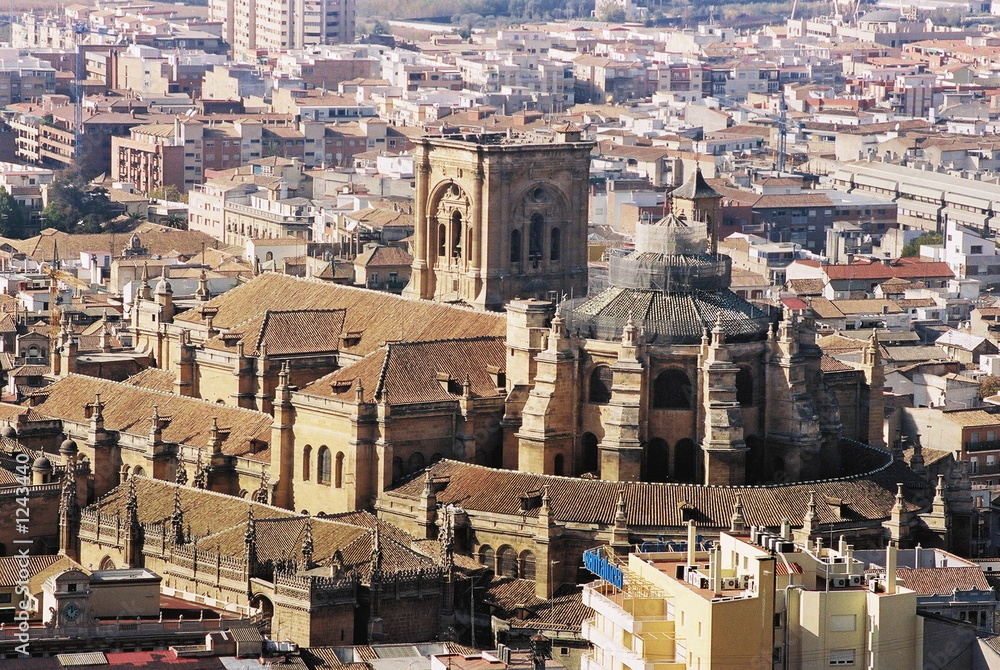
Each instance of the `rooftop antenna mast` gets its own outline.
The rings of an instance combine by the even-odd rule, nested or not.
[[[74,115],[74,159],[78,164],[82,156],[83,114],[82,104],[83,100],[84,59],[83,52],[84,36],[90,33],[89,26],[86,21],[80,20],[74,23],[74,42],[76,50],[75,59],[75,69],[76,79],[74,87],[75,98]]]

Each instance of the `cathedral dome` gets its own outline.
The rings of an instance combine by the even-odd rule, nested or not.
[[[45,471],[52,471],[52,465],[49,459],[43,456],[40,456],[33,461],[32,466],[32,470]]]
[[[62,442],[59,450],[61,455],[67,455],[74,454],[78,452],[78,448],[77,443],[71,439],[67,439]]]
[[[639,327],[645,341],[652,344],[698,344],[706,330],[710,330],[720,321],[725,332],[727,341],[738,342],[758,341],[766,338],[770,324],[770,315],[728,290],[704,290],[664,291],[653,289],[612,286],[597,295],[564,309],[564,316],[568,330],[578,329],[584,337],[611,340],[617,340],[630,319]]]

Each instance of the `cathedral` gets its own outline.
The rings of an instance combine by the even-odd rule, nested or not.
[[[10,423],[11,433],[54,455],[65,435],[74,439],[95,473],[79,484],[88,503],[123,486],[136,472],[171,482],[197,476],[203,488],[304,515],[323,516],[368,509],[423,541],[447,536],[455,549],[504,574],[536,578],[541,597],[574,580],[582,551],[602,543],[619,547],[687,534],[684,525],[694,521],[708,535],[743,525],[787,526],[801,539],[842,534],[860,546],[881,546],[888,540],[961,549],[968,540],[969,516],[961,469],[949,457],[889,452],[883,437],[883,367],[875,335],[855,369],[822,356],[809,319],[747,301],[730,290],[730,260],[715,248],[721,197],[696,170],[671,196],[671,209],[659,220],[639,222],[633,248],[610,251],[606,286],[588,292],[587,208],[589,143],[570,125],[545,138],[494,134],[425,138],[418,144],[415,251],[410,284],[402,297],[268,272],[216,297],[201,289],[193,302],[174,302],[168,278],[140,281],[130,318],[135,349],[156,366],[124,382],[99,380],[99,397],[76,371],[80,352],[65,332],[51,347],[65,392],[30,397],[31,415]]]

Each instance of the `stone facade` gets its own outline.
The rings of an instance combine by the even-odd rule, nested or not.
[[[416,148],[417,184],[414,254],[411,279],[403,295],[448,302],[462,302],[480,309],[501,309],[511,298],[558,294],[585,295],[587,283],[586,252],[589,155],[593,143],[580,141],[580,132],[568,127],[550,144],[531,143],[499,134],[421,139]]]

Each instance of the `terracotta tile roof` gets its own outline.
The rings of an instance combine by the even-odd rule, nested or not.
[[[429,402],[456,399],[462,395],[464,382],[468,379],[473,397],[495,397],[499,395],[493,374],[505,369],[505,339],[501,337],[479,337],[475,338],[419,342],[404,342],[390,343],[364,359],[310,383],[302,392],[307,394],[350,400],[354,398],[359,380],[363,388],[365,402],[376,400],[392,405],[416,402]]]
[[[306,310],[267,310],[234,327],[227,332],[206,342],[204,347],[211,349],[235,351],[237,342],[242,342],[245,355],[259,355],[264,344],[268,355],[285,355],[330,352],[338,351],[342,340],[346,309],[310,309]]]
[[[147,368],[124,380],[123,383],[135,386],[168,393],[173,393],[174,383],[177,377],[175,372],[173,371],[156,368]]]
[[[209,449],[213,417],[217,417],[223,452],[229,455],[236,455],[265,461],[269,460],[268,448],[272,419],[269,415],[255,411],[225,406],[194,398],[184,397],[127,384],[87,376],[72,374],[45,388],[41,404],[34,408],[43,415],[83,423],[89,422],[85,406],[95,401],[95,394],[100,393],[104,408],[104,419],[106,429],[141,435],[148,435],[154,406],[158,407],[159,416],[166,419],[162,434],[164,441]]]
[[[56,246],[60,260],[78,261],[82,252],[88,252],[112,250],[115,254],[119,254],[129,241],[131,234],[112,233],[72,235],[47,228],[38,236],[17,242],[18,248],[32,258],[42,261],[52,260],[54,247]],[[138,237],[142,246],[147,248],[151,255],[165,256],[174,250],[186,255],[192,255],[200,252],[203,246],[212,246],[218,242],[209,235],[196,231],[179,230],[146,222],[139,225],[134,232]]]
[[[539,598],[535,595],[535,580],[504,577],[493,577],[486,589],[483,598],[485,603],[490,606],[493,616],[510,621],[516,621],[518,626],[541,626],[571,630],[580,630],[583,621],[593,616],[593,610],[582,603],[582,587],[566,585],[555,592],[550,600]]]
[[[372,268],[377,267],[407,267],[411,265],[413,260],[412,256],[407,252],[399,247],[385,246],[378,246],[366,250],[354,260],[355,265]]]
[[[907,258],[901,258],[888,265],[880,262],[859,262],[848,265],[833,265],[823,266],[823,270],[830,280],[871,279],[871,280],[888,279],[893,277],[912,278],[932,277],[941,278],[953,278],[954,274],[946,263],[915,260]]]
[[[821,295],[823,291],[825,284],[824,280],[820,279],[792,279],[787,282],[787,287],[792,291],[801,296],[806,295]]]
[[[896,574],[898,578],[907,588],[916,591],[918,595],[950,595],[955,590],[963,591],[976,590],[991,590],[980,567],[951,567],[949,568],[897,568]]]
[[[252,505],[254,512],[258,556],[260,560],[301,560],[301,548],[306,526],[306,517],[287,510],[214,492],[143,477],[135,477],[139,520],[146,524],[167,523],[173,512],[175,491],[179,491],[183,518],[199,548],[237,557],[245,556],[245,539],[248,508]],[[322,567],[336,561],[365,579],[369,577],[375,534],[360,523],[347,523],[335,518],[311,517],[314,548],[313,561]],[[392,528],[384,522],[379,522],[382,569],[389,573],[419,569],[434,569],[435,565],[430,559],[410,548],[410,537],[399,529]],[[118,486],[87,509],[99,510],[102,515],[124,515],[130,483]],[[370,525],[374,528],[374,517],[368,512],[358,512],[373,518]],[[328,575],[331,570],[318,567]]]
[[[835,510],[822,502],[825,496],[846,500],[847,515],[856,519],[887,520],[894,504],[897,482],[918,487],[924,484],[904,463],[887,462],[888,455],[870,448],[851,446],[844,454],[844,461],[870,474],[831,480],[781,485],[730,487],[590,480],[497,469],[443,459],[428,468],[434,480],[442,484],[436,498],[439,505],[459,504],[468,511],[510,515],[525,518],[537,518],[538,508],[522,510],[522,497],[536,494],[548,484],[552,514],[557,521],[613,525],[619,494],[624,498],[628,524],[633,527],[682,527],[686,523],[682,509],[684,502],[696,509],[696,523],[707,528],[729,528],[736,491],[741,492],[745,518],[750,525],[779,526],[786,517],[798,526],[806,511],[810,490],[817,491],[819,523],[835,523],[842,520]],[[415,478],[382,495],[418,499],[424,487],[423,478]]]
[[[852,371],[854,368],[828,355],[824,354],[821,359],[821,370],[824,372],[833,372]]]
[[[75,562],[65,556],[59,555],[30,555],[26,557],[18,557],[12,556],[0,557],[0,587],[13,587],[19,582],[19,571],[25,567],[31,575],[35,575],[59,562],[66,562],[65,570],[76,566]]]
[[[420,300],[414,300],[376,291],[333,284],[323,281],[297,278],[275,273],[266,273],[207,302],[206,306],[219,309],[212,322],[215,327],[226,331],[267,310],[310,309],[346,309],[344,332],[358,336],[345,339],[339,351],[361,356],[375,351],[387,341],[444,339],[506,334],[504,315],[474,311],[469,309]],[[176,317],[174,322],[201,321],[199,310],[191,310]]]

